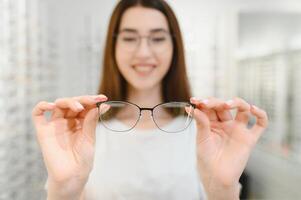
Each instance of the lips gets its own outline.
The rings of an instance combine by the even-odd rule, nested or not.
[[[155,68],[155,65],[149,64],[141,64],[137,65],[134,65],[133,68],[137,74],[144,76],[146,76],[152,73]]]

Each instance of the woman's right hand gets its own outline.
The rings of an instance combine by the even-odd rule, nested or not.
[[[54,103],[41,102],[36,105],[32,112],[33,119],[37,133],[37,138],[40,145],[44,160],[48,173],[48,190],[54,190],[62,196],[77,195],[76,192],[81,193],[92,169],[93,165],[95,145],[95,131],[98,119],[98,114],[96,106],[96,103],[102,101],[106,101],[107,97],[103,95],[96,96],[82,96],[78,97],[57,99]],[[47,111],[51,111],[51,117],[48,121],[43,114]]]

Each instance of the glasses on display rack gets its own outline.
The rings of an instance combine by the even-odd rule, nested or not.
[[[143,108],[133,103],[124,101],[107,101],[105,102],[100,102],[96,104],[98,108],[99,116],[99,120],[101,121],[105,128],[115,132],[126,132],[132,130],[138,123],[141,117],[142,111],[150,111],[152,119],[156,126],[161,130],[168,133],[175,133],[180,132],[186,129],[190,124],[193,118],[193,114],[195,105],[187,102],[168,102],[159,104],[151,108]],[[117,126],[113,123],[111,123],[112,118],[121,122],[127,126]],[[174,120],[176,122],[171,124]]]

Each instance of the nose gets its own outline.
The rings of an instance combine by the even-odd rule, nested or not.
[[[151,48],[148,42],[147,38],[141,38],[141,40],[139,44],[138,45],[136,52],[136,56],[139,57],[148,57],[152,56],[153,53]]]
[[[148,109],[145,109],[141,111],[140,117],[140,121],[143,120],[143,121],[148,120],[152,120],[153,118],[152,111]]]

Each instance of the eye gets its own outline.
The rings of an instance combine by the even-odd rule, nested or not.
[[[167,38],[163,36],[159,36],[159,38],[157,35],[156,37],[152,37],[151,40],[152,42],[157,43],[164,42],[166,39]]]
[[[138,41],[139,41],[139,36],[135,35],[137,34],[125,33],[121,33],[119,36],[119,38],[121,42],[130,43],[134,43]]]
[[[138,38],[133,36],[124,36],[123,38],[122,36],[122,41],[127,42],[134,42],[138,41]]]
[[[166,33],[159,32],[157,33],[151,34],[150,37],[150,41],[155,44],[158,44],[166,42],[168,40],[168,36],[170,36]]]

